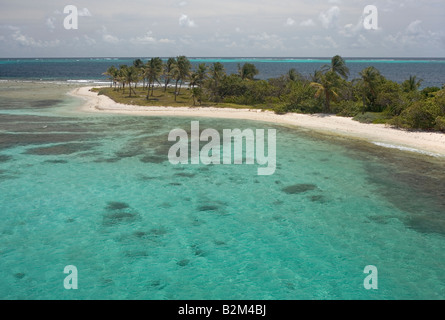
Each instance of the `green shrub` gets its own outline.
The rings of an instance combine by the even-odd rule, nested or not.
[[[408,94],[403,93],[401,87],[396,83],[392,81],[385,81],[379,88],[375,101],[376,111],[382,111],[387,110],[391,112],[391,114],[396,116],[400,114],[406,107],[405,98]],[[417,94],[416,92],[411,95]]]
[[[435,130],[445,132],[445,118],[444,116],[440,116],[436,118],[435,123]]]
[[[441,90],[436,93],[434,97],[434,101],[438,106],[440,109],[441,115],[444,116],[445,116],[445,90]]]
[[[375,112],[368,112],[363,114],[361,113],[355,116],[353,120],[359,121],[357,122],[372,124],[370,123],[376,124],[380,124],[387,123],[390,118],[386,113],[382,112],[377,113]]]
[[[425,98],[434,97],[434,93],[439,91],[442,90],[438,87],[427,87],[422,90],[421,93]]]
[[[332,104],[332,109],[338,116],[347,117],[354,117],[360,113],[363,108],[361,104],[353,101],[351,101],[344,100],[340,102],[333,105]]]
[[[299,81],[289,83],[288,88],[290,93],[284,98],[287,104],[288,111],[308,113],[317,113],[323,111],[323,107],[319,105],[318,99],[314,98],[315,90],[309,84],[304,82]]]
[[[99,96],[102,95],[107,95],[108,89],[109,88],[104,88],[100,89],[97,91]]]
[[[434,129],[436,125],[436,120],[440,115],[440,107],[431,100],[425,101],[419,101],[412,104],[411,106],[401,113],[399,121],[400,119],[402,127],[416,129],[420,129],[427,130]]]
[[[288,113],[289,111],[286,105],[282,104],[277,104],[279,105],[275,105],[274,110],[275,113],[281,115]]]

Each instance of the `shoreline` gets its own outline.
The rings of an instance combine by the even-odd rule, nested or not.
[[[101,96],[88,90],[97,87],[87,86],[71,90],[68,95],[83,99],[85,103],[78,109],[82,112],[120,114],[144,116],[170,116],[239,119],[267,122],[278,124],[289,125],[313,130],[322,133],[364,140],[382,147],[399,149],[405,151],[415,152],[438,157],[445,157],[445,133],[408,131],[393,128],[380,124],[366,124],[355,121],[350,118],[340,117],[333,115],[316,114],[312,115],[291,113],[283,115],[278,115],[271,111],[265,111],[253,109],[234,109],[207,107],[147,107],[123,104],[117,103],[107,96]]]

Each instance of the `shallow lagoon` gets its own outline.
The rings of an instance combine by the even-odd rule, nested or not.
[[[8,82],[0,84],[0,206],[0,298],[5,299],[445,299],[445,277],[442,270],[445,259],[445,159],[382,148],[365,142],[323,135],[301,129],[240,120],[200,119],[201,127],[218,129],[277,129],[277,170],[273,176],[257,176],[257,166],[237,166],[171,165],[166,159],[171,144],[166,137],[173,128],[188,129],[193,119],[92,114],[82,114],[75,110],[80,101],[65,95],[69,86]],[[74,264],[79,270],[79,290],[69,291],[63,288],[64,268]],[[379,291],[364,290],[364,269],[369,264],[379,268]]]

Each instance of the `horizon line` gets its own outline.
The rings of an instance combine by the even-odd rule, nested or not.
[[[295,56],[186,56],[187,58],[192,59],[204,58],[209,59],[214,59],[218,58],[227,59],[272,59],[270,58],[278,59],[276,58],[283,59],[331,59],[333,56],[303,56],[299,57]],[[155,56],[86,56],[82,57],[70,56],[72,57],[67,56],[65,57],[0,57],[0,59],[136,59],[151,58]],[[402,59],[406,60],[413,59],[445,59],[445,57],[398,57],[382,56],[378,57],[376,56],[372,57],[366,56],[342,56],[343,59]],[[156,56],[162,58],[177,57],[178,55],[174,56]]]

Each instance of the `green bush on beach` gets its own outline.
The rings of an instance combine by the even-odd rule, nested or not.
[[[420,90],[422,79],[412,76],[401,84],[388,80],[374,67],[369,67],[362,70],[357,79],[349,80],[349,69],[341,56],[333,57],[330,64],[324,66],[308,77],[304,77],[294,69],[279,77],[266,80],[255,79],[259,72],[255,65],[248,63],[238,66],[238,72],[234,74],[227,74],[222,64],[218,62],[209,65],[201,64],[194,69],[187,57],[181,56],[165,61],[155,57],[145,63],[138,59],[130,66],[109,67],[105,74],[110,78],[110,87],[98,89],[98,94],[108,96],[117,102],[145,106],[210,106],[224,108],[253,108],[273,111],[279,115],[291,112],[312,114],[317,113],[335,114],[339,116],[351,117],[360,122],[386,124],[405,129],[440,131],[445,132],[445,88],[431,87]]]

